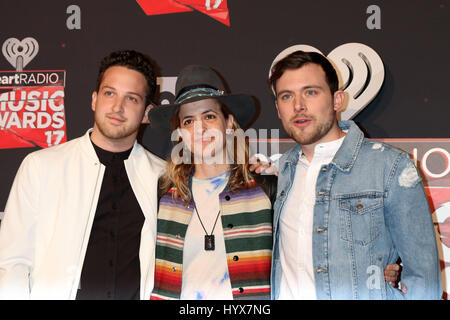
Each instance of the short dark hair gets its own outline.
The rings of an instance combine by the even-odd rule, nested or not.
[[[286,70],[298,69],[307,64],[311,63],[315,64],[320,65],[325,73],[327,83],[330,89],[332,96],[339,88],[339,83],[336,71],[333,66],[328,60],[328,59],[321,54],[316,52],[306,52],[300,50],[293,52],[277,62],[271,69],[271,75],[268,81],[270,88],[274,91],[276,96],[276,81],[283,75]]]
[[[132,50],[120,50],[112,52],[101,60],[96,85],[96,91],[100,90],[100,85],[102,81],[104,73],[109,67],[116,66],[121,66],[140,72],[145,78],[147,82],[147,93],[145,98],[146,106],[150,104],[154,97],[156,89],[156,78],[153,63],[149,57],[139,52]]]

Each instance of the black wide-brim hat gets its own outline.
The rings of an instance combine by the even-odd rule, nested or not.
[[[231,112],[241,128],[247,128],[250,124],[256,112],[256,108],[255,103],[252,97],[246,94],[229,94],[225,93],[225,87],[223,82],[217,73],[209,67],[198,65],[189,65],[182,69],[178,76],[175,88],[175,103],[168,105],[160,105],[151,109],[148,114],[150,125],[154,128],[159,129],[168,130],[170,126],[170,120],[178,107],[182,104],[212,98],[216,99],[225,104]]]

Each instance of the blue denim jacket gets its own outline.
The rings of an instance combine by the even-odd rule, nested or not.
[[[441,299],[442,287],[438,254],[432,219],[422,181],[412,159],[405,153],[385,144],[365,138],[359,128],[351,121],[344,121],[338,123],[342,130],[348,130],[346,138],[330,164],[322,166],[317,178],[312,245],[317,299]],[[274,205],[274,242],[272,268],[272,300],[279,297],[281,273],[279,246],[279,219],[294,179],[296,166],[301,148],[297,145],[280,158],[277,199]],[[401,281],[406,289],[406,294],[394,288],[384,280],[384,270],[387,264],[395,263],[400,256],[403,266]]]

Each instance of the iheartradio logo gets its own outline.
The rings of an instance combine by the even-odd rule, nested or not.
[[[383,63],[380,57],[373,49],[366,45],[359,43],[347,43],[338,47],[333,50],[326,56],[336,69],[339,78],[340,88],[346,92],[346,108],[341,112],[340,116],[342,120],[348,120],[353,118],[361,111],[375,98],[382,86],[384,79],[385,72]],[[271,70],[274,64],[291,53],[300,50],[310,52],[317,52],[325,56],[321,51],[314,47],[307,45],[300,44],[289,47],[278,54],[274,60],[269,70]]]
[[[0,70],[0,149],[35,147],[45,148],[62,143],[66,141],[66,130],[64,104],[65,70],[23,70],[34,59],[39,52],[39,45],[37,40],[31,37],[27,37],[22,40],[11,38],[6,39],[2,45],[2,52],[5,58],[16,70]]]
[[[38,42],[34,38],[28,37],[21,41],[15,38],[10,38],[6,40],[3,44],[2,48],[2,52],[6,59],[12,66],[16,68],[16,71],[21,72],[26,65],[38,54],[39,48]]]

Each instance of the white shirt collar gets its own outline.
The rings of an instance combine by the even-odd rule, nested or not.
[[[331,162],[334,156],[342,144],[346,136],[342,137],[342,138],[328,142],[321,143],[316,145],[314,149],[314,155],[311,163],[316,161],[321,162]],[[299,161],[305,164],[309,164],[303,152],[304,151],[300,151],[299,157]]]

